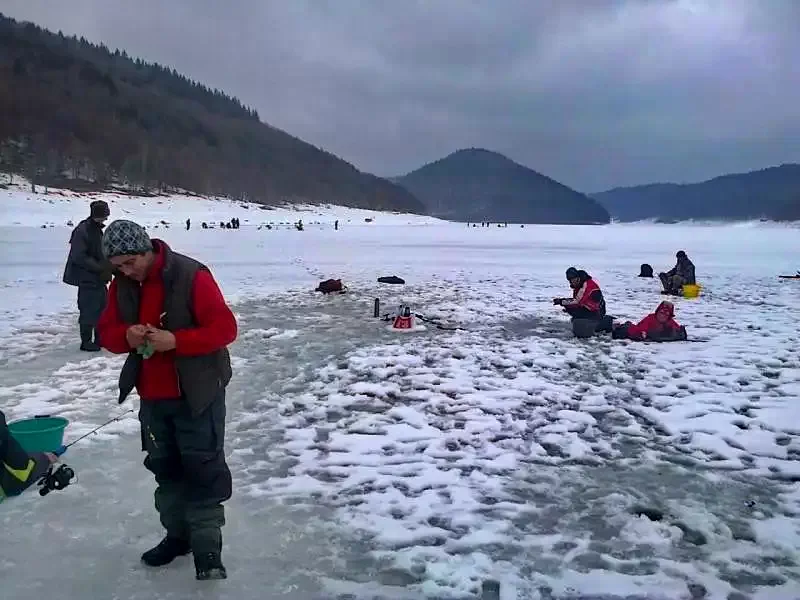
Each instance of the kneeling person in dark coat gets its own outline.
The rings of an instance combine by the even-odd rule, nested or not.
[[[197,579],[218,579],[228,577],[221,560],[222,540],[221,529],[225,522],[223,503],[232,496],[232,477],[224,456],[225,392],[232,375],[228,346],[237,336],[237,322],[208,268],[195,260],[172,251],[164,241],[150,238],[142,227],[130,221],[111,222],[103,238],[103,251],[119,272],[109,290],[109,302],[99,324],[100,344],[111,352],[128,355],[120,377],[120,399],[122,403],[135,386],[141,399],[140,416],[145,465],[156,478],[155,504],[167,537],[141,557],[148,566],[164,566],[183,554],[193,553]]]
[[[683,285],[696,285],[696,278],[695,267],[691,260],[687,256],[686,252],[681,250],[676,253],[677,263],[672,269],[664,273],[658,273],[663,287],[663,293],[673,295],[681,295]]]

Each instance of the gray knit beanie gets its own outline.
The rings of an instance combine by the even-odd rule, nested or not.
[[[103,252],[108,259],[116,256],[141,254],[154,249],[150,238],[144,228],[140,225],[134,222],[127,220],[116,220],[107,226],[102,241],[102,246]]]

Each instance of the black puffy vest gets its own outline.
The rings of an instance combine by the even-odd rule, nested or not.
[[[181,394],[189,404],[194,415],[199,416],[216,399],[219,389],[226,387],[232,376],[230,357],[227,347],[210,354],[198,356],[176,356],[175,360]],[[194,277],[198,270],[207,270],[206,266],[191,258],[174,252],[164,243],[160,241],[160,250],[165,254],[162,278],[165,291],[162,323],[165,330],[174,331],[197,326],[192,310],[192,292]],[[139,323],[140,284],[120,274],[116,276],[118,306],[122,320],[131,325]],[[137,383],[142,358],[136,351],[130,351],[119,378],[120,404],[130,393]]]

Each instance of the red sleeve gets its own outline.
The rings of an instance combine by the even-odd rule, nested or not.
[[[126,333],[128,328],[128,324],[122,321],[118,307],[116,290],[118,285],[115,278],[111,283],[107,295],[107,304],[98,322],[97,331],[100,345],[107,350],[113,353],[120,354],[130,352],[131,349],[126,338]]]
[[[205,269],[196,273],[193,285],[193,310],[198,326],[173,332],[176,339],[176,355],[195,356],[209,354],[225,347],[232,343],[236,338],[238,333],[238,328],[235,317],[225,301],[221,291],[211,273]]]
[[[578,306],[591,310],[592,308],[590,301],[591,296],[596,290],[591,290],[591,292],[587,286],[580,297],[577,301]]]
[[[600,291],[599,287],[588,282],[581,288],[581,294],[579,298],[576,298],[576,302],[578,306],[592,310],[597,310],[600,299],[597,295]]]
[[[643,337],[652,326],[656,318],[654,314],[649,314],[637,324],[633,325],[628,328],[628,336],[633,339],[638,339]]]

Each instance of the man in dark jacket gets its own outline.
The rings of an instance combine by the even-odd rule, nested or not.
[[[4,413],[0,410],[0,501],[5,497],[18,495],[42,477],[48,469],[49,465],[57,460],[55,454],[45,453],[35,453],[28,455],[10,433],[6,421]]]
[[[222,579],[228,577],[221,560],[222,540],[221,529],[225,521],[222,503],[232,496],[232,480],[224,455],[225,391],[232,374],[228,346],[237,336],[237,322],[208,268],[191,258],[175,253],[161,240],[151,240],[141,225],[120,219],[109,224],[103,238],[103,251],[118,270],[108,294],[108,304],[99,323],[100,344],[111,352],[128,355],[120,377],[120,403],[135,386],[141,399],[140,414],[143,449],[147,454],[144,464],[156,478],[155,505],[167,534],[164,539],[141,557],[148,566],[163,566],[192,551],[197,579]]]
[[[664,289],[663,292],[667,294],[677,295],[681,295],[683,285],[696,285],[695,266],[688,257],[685,251],[681,250],[676,253],[677,262],[675,267],[668,272],[658,274]]]
[[[90,216],[81,222],[74,228],[70,240],[70,250],[63,277],[63,282],[78,288],[79,325],[82,351],[97,352],[101,349],[97,340],[96,329],[100,316],[105,306],[107,293],[106,286],[112,275],[112,268],[102,253],[102,240],[104,223],[110,215],[108,204],[103,201],[93,201],[90,206]]]

